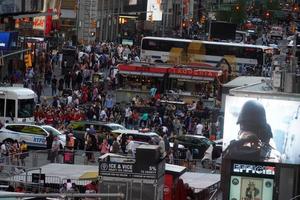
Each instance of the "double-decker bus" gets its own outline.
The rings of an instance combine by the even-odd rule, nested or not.
[[[207,41],[180,39],[171,38],[151,37],[143,37],[141,44],[141,62],[149,62],[168,63],[184,65],[197,64],[208,64],[214,67],[224,59],[230,64],[232,71],[238,73],[238,75],[262,75],[270,66],[273,49],[272,47],[237,43],[231,43]]]

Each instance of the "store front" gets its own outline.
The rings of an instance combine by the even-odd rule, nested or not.
[[[160,64],[152,65],[154,64],[148,65],[140,63],[136,63],[132,64],[122,64],[118,65],[119,75],[118,74],[119,82],[119,86],[117,90],[117,101],[121,102],[130,100],[133,97],[137,95],[143,98],[149,98],[149,91],[153,86],[157,88],[158,93],[166,95],[173,100],[180,99],[188,103],[192,102],[194,100],[198,100],[200,96],[206,95],[207,96],[213,97],[215,88],[214,83],[216,78],[222,75],[222,71],[215,69],[205,69],[185,66],[183,67],[179,67],[172,65]]]

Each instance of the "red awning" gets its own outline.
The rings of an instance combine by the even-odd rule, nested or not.
[[[145,66],[141,65],[127,64],[119,64],[118,67],[120,73],[123,74],[143,75],[147,76],[160,77],[164,76],[164,74],[168,73],[171,77],[175,78],[194,79],[199,79],[199,77],[202,77],[201,81],[202,80],[210,80],[222,75],[222,71],[220,70],[204,69],[183,67],[179,67],[169,66],[170,67],[163,66],[153,65],[155,66],[149,65]]]

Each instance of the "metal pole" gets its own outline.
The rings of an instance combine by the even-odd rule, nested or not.
[[[184,17],[184,12],[183,14],[184,11],[183,6],[184,0],[181,0],[181,4],[180,7],[181,11],[180,20],[180,35],[182,38],[183,34],[183,29],[182,24]]]
[[[77,42],[78,44],[79,38],[79,12],[80,4],[80,0],[77,0],[77,6],[76,10],[77,8],[76,13],[76,28]]]
[[[0,199],[4,199],[16,197],[16,198],[31,197],[49,197],[56,198],[54,197],[63,198],[68,198],[66,197],[72,198],[77,197],[81,198],[88,197],[93,198],[91,197],[110,198],[119,198],[123,199],[125,198],[125,194],[121,193],[96,193],[92,194],[86,193],[46,193],[42,194],[32,193],[6,193],[2,194],[2,192],[0,195]]]

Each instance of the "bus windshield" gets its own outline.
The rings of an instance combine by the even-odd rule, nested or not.
[[[33,117],[33,115],[35,104],[34,99],[22,99],[18,100],[18,118],[26,118]]]

